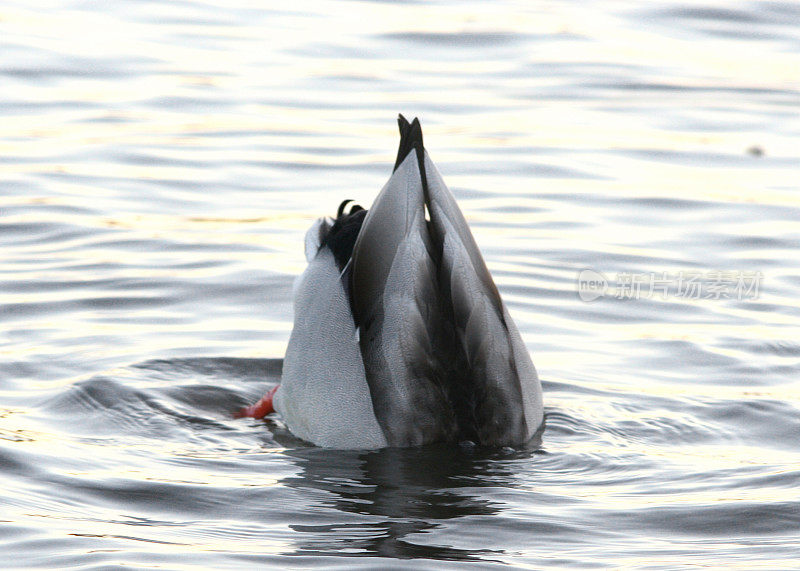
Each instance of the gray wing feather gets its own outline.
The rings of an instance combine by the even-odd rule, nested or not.
[[[449,289],[453,310],[453,322],[462,342],[471,373],[467,389],[481,397],[474,402],[474,415],[480,440],[484,444],[505,444],[521,442],[528,439],[539,427],[543,418],[540,382],[525,345],[499,294],[466,222],[452,195],[432,161],[425,152],[425,168],[427,177],[433,239],[443,242],[440,281],[440,287]]]
[[[527,440],[542,423],[541,390],[535,370],[519,334],[504,305],[460,209],[425,152],[424,157],[425,179],[421,174],[417,152],[409,152],[378,196],[364,221],[352,254],[351,305],[360,336],[360,347],[375,414],[390,446],[405,446],[465,438],[489,445],[517,444]]]
[[[275,408],[283,417],[292,433],[319,446],[362,449],[386,447],[387,443],[382,431],[376,420],[349,305],[332,252],[327,248],[322,248],[312,259],[304,273],[299,276],[295,285],[295,318],[284,361],[281,385],[275,396]]]
[[[412,153],[397,169],[374,202],[365,219],[353,252],[352,279],[352,305],[356,323],[360,329],[360,344],[376,415],[391,446],[409,446],[450,439],[455,430],[452,412],[442,382],[442,375],[436,372],[435,343],[433,336],[441,319],[436,286],[437,268],[431,256],[432,248],[425,218],[424,198],[419,169]]]

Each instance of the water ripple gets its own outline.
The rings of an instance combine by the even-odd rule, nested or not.
[[[446,568],[675,568],[697,566],[782,569],[797,565],[800,423],[797,221],[799,7],[792,2],[596,4],[318,2],[286,9],[235,0],[224,5],[181,1],[43,7],[12,1],[3,10],[0,230],[0,476],[3,486],[0,561],[33,568],[91,567]],[[396,113],[421,116],[430,153],[456,196],[544,382],[547,429],[520,449],[426,448],[415,450],[341,451],[318,449],[291,436],[279,418],[234,420],[231,413],[278,383],[292,316],[292,280],[304,268],[303,235],[315,217],[333,213],[344,197],[368,206],[392,169]],[[743,298],[647,292],[626,296],[614,288],[590,303],[578,296],[578,275],[588,268],[617,283],[622,276],[759,273],[759,290]]]

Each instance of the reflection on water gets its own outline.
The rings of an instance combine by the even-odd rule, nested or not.
[[[465,450],[432,446],[422,450],[402,450],[392,449],[361,453],[302,448],[283,452],[301,469],[300,474],[280,480],[283,485],[302,490],[320,490],[327,493],[318,500],[318,506],[370,517],[364,522],[343,523],[333,514],[317,514],[318,522],[311,524],[294,524],[289,527],[301,534],[296,539],[295,555],[374,556],[408,559],[417,557],[458,561],[491,560],[490,554],[503,552],[489,549],[462,549],[413,541],[426,531],[442,526],[450,519],[493,515],[503,509],[503,505],[482,496],[479,487],[513,485],[507,468]]]
[[[0,480],[3,484],[0,563],[41,568],[109,566],[223,568],[248,564],[270,567],[454,567],[463,566],[671,568],[687,565],[787,568],[799,560],[800,396],[798,135],[800,12],[794,2],[761,1],[476,3],[313,2],[286,8],[234,1],[223,6],[204,2],[25,3],[10,1],[0,9],[0,247]],[[344,197],[369,205],[394,164],[396,113],[421,116],[430,152],[457,197],[543,380],[548,423],[539,450],[510,451],[430,449],[343,453],[312,448],[289,435],[278,418],[257,422],[231,419],[231,412],[276,383],[292,320],[292,280],[304,267],[302,235],[315,217],[333,212]],[[648,292],[619,296],[619,276],[761,274],[758,294],[744,297]],[[589,270],[616,283],[591,303],[581,300],[576,289],[580,272]]]

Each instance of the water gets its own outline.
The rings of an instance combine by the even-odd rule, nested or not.
[[[240,566],[353,568],[570,567],[664,568],[724,565],[748,569],[797,567],[800,559],[800,251],[800,119],[800,8],[793,2],[612,2],[460,3],[313,2],[273,8],[250,2],[11,3],[0,8],[0,352],[0,559],[3,567],[98,567],[231,568]],[[302,238],[308,225],[349,197],[368,205],[389,176],[397,144],[396,113],[422,118],[427,146],[464,211],[544,382],[547,423],[540,445],[516,450],[427,449],[344,452],[313,448],[293,438],[278,421],[233,420],[230,413],[276,384],[291,323],[291,280],[303,269]],[[599,299],[587,303],[578,296],[577,277],[588,268],[598,277]],[[651,276],[665,289],[649,291]]]

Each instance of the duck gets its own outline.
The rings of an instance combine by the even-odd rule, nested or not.
[[[500,295],[460,208],[425,149],[419,120],[398,116],[400,143],[392,174],[368,210],[347,199],[340,204],[335,217],[318,218],[304,236],[307,267],[294,283],[294,322],[283,362],[281,382],[256,403],[239,411],[236,416],[258,418],[278,412],[290,433],[317,446],[344,449],[372,449],[446,443],[509,447],[526,444],[542,427],[544,419],[541,383],[525,344]]]

